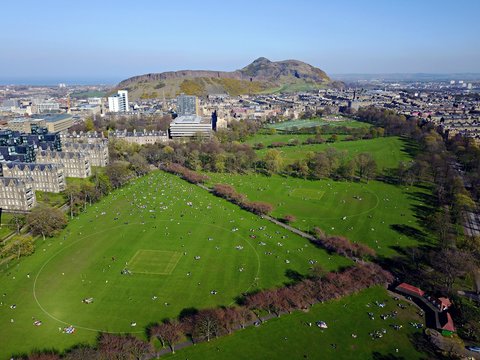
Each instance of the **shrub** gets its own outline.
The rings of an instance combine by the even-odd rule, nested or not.
[[[282,220],[284,223],[289,224],[295,222],[297,220],[295,216],[293,215],[288,214],[286,215],[282,218]]]
[[[167,165],[162,166],[163,170],[173,174],[181,176],[183,179],[191,183],[196,184],[202,183],[206,182],[209,178],[208,176],[201,174],[186,168],[178,164],[172,163]]]

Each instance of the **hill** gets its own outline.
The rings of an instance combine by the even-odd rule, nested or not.
[[[230,72],[201,70],[185,70],[172,72],[154,73],[131,77],[119,83],[116,87],[129,90],[131,99],[163,97],[173,97],[181,93],[200,96],[225,93],[233,96],[247,94],[285,92],[311,90],[327,86],[333,83],[324,71],[306,63],[295,60],[289,60],[274,62],[262,57],[260,57],[242,69]]]

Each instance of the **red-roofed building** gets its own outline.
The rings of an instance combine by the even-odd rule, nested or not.
[[[406,283],[402,283],[394,289],[398,292],[412,297],[414,302],[426,311],[426,315],[434,317],[435,321],[435,326],[437,330],[441,331],[442,335],[447,336],[451,336],[456,331],[452,317],[447,310],[452,304],[448,298],[444,297],[438,298],[427,294],[422,290],[416,287]]]
[[[453,320],[451,316],[448,312],[446,312],[441,314],[445,314],[445,316],[440,316],[439,314],[439,320],[443,325],[441,326],[442,334],[443,335],[449,336],[453,334],[456,331]]]
[[[452,304],[450,300],[449,299],[444,297],[439,297],[441,298],[438,298],[441,307],[440,310],[441,311],[447,310]]]
[[[396,287],[396,290],[400,292],[405,293],[409,295],[423,297],[423,296],[425,293],[424,291],[416,287],[406,283],[402,283]]]

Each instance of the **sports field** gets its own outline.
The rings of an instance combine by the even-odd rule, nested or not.
[[[72,221],[57,238],[38,240],[35,254],[0,268],[0,360],[13,354],[47,346],[61,350],[82,342],[94,342],[98,331],[129,332],[143,336],[146,324],[178,315],[185,308],[201,308],[231,304],[241,292],[277,286],[289,280],[287,269],[307,274],[310,265],[309,260],[315,260],[327,270],[333,270],[350,263],[346,259],[330,255],[301,238],[171,175],[159,172],[155,172],[108,196]],[[77,329],[73,335],[66,335],[61,329],[72,324]],[[43,321],[41,326],[33,326],[35,320]]]
[[[288,177],[274,176],[269,177],[256,174],[240,175],[210,174],[211,179],[210,183],[225,183],[233,185],[238,191],[247,195],[250,200],[270,202],[276,208],[271,215],[280,218],[288,214],[294,215],[298,220],[291,225],[304,230],[309,230],[316,226],[322,228],[326,233],[344,235],[352,240],[364,243],[370,246],[380,254],[390,256],[396,254],[395,246],[404,247],[416,245],[421,241],[428,241],[427,235],[423,233],[420,225],[415,215],[415,208],[422,205],[421,197],[425,190],[414,187],[405,187],[392,185],[377,181],[366,183],[326,180],[306,180]]]
[[[404,151],[405,143],[400,137],[382,137],[368,140],[345,141],[341,141],[334,143],[330,143],[306,145],[302,145],[283,147],[278,149],[287,163],[301,159],[305,159],[309,152],[317,152],[324,151],[329,148],[333,147],[339,150],[346,150],[348,153],[348,157],[352,158],[361,153],[370,153],[376,161],[379,170],[390,168],[396,168],[400,161],[405,161],[409,160],[408,154]],[[257,150],[257,154],[261,157],[264,156],[268,149]],[[290,135],[290,138],[294,138],[294,135]]]
[[[168,359],[280,359],[411,359],[425,358],[411,345],[409,337],[421,332],[410,325],[410,322],[423,322],[422,317],[418,316],[416,307],[402,301],[396,301],[380,288],[372,288],[355,295],[336,301],[316,305],[307,312],[298,312],[269,320],[258,327],[252,327],[212,341],[177,351],[177,354],[167,356]],[[391,313],[395,311],[399,313],[396,317],[383,320],[379,315]],[[328,329],[321,329],[314,325],[318,321],[325,321]],[[383,328],[385,332],[382,337],[373,339],[370,333],[381,332]],[[394,330],[393,325],[402,325],[399,330]],[[405,309],[398,307],[400,303],[406,305]],[[368,316],[369,311],[373,314],[373,320]],[[374,303],[385,304],[383,308]]]
[[[299,129],[304,128],[327,125],[332,126],[343,126],[351,128],[368,128],[372,125],[365,123],[361,122],[347,118],[341,117],[336,118],[338,119],[314,118],[310,119],[306,119],[290,120],[274,124],[269,124],[268,127],[273,128],[279,130],[285,130],[295,128]]]

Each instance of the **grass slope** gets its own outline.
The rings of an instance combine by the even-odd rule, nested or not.
[[[268,177],[256,174],[238,175],[210,174],[212,183],[227,183],[233,185],[238,191],[247,195],[250,200],[265,201],[275,205],[273,216],[280,218],[287,214],[292,214],[298,219],[292,225],[303,230],[310,230],[316,225],[329,234],[338,234],[346,236],[354,241],[365,243],[375,249],[378,254],[389,256],[396,254],[395,246],[404,247],[417,245],[419,240],[428,241],[427,235],[423,233],[415,215],[415,208],[421,205],[425,190],[414,187],[400,187],[376,181],[371,181],[367,184],[363,183],[323,180],[314,181],[276,176]]]
[[[346,117],[337,116],[332,119],[326,118],[320,118],[304,119],[290,120],[273,124],[269,124],[268,127],[282,131],[283,130],[294,128],[300,129],[305,128],[328,125],[333,126],[343,126],[351,128],[368,128],[372,125],[362,122],[357,121]]]
[[[396,306],[398,302],[389,297],[384,289],[372,288],[344,299],[314,306],[309,312],[298,312],[269,320],[257,328],[251,327],[228,336],[181,350],[174,355],[167,356],[168,359],[297,359],[406,359],[418,359],[422,356],[411,345],[409,338],[419,331],[409,325],[410,321],[423,322],[422,318],[416,314],[415,307],[408,305],[405,310]],[[385,328],[386,333],[382,338],[373,340],[369,333]],[[393,311],[398,311],[398,318],[383,320],[379,316]],[[315,326],[315,322],[321,320],[327,323],[328,329],[322,330]],[[375,301],[386,301],[386,308],[381,308],[374,305]],[[397,331],[392,328],[393,324],[403,325],[403,328]],[[375,313],[375,320],[370,320],[367,312]],[[308,322],[314,323],[312,327],[306,326]],[[354,333],[358,338],[352,337]],[[330,344],[336,344],[335,348]]]
[[[6,358],[15,352],[26,352],[36,348],[52,347],[62,350],[80,342],[94,342],[98,330],[117,332],[132,332],[142,336],[144,327],[151,322],[178,315],[183,308],[201,308],[230,304],[244,291],[277,286],[289,280],[287,276],[289,270],[306,273],[310,267],[309,260],[314,259],[329,271],[349,264],[348,260],[334,256],[312,246],[305,240],[171,175],[159,172],[155,172],[108,196],[72,221],[57,238],[38,240],[35,254],[0,268],[1,305],[0,310],[0,359]],[[121,271],[138,252],[158,251],[152,257],[162,257],[163,271],[171,275],[142,274],[122,275]],[[74,335],[65,335],[60,329],[72,324],[78,329]],[[144,259],[143,269],[152,267],[152,258]],[[81,299],[93,297],[95,302],[87,305]],[[34,319],[42,320],[43,325],[37,328],[33,325]],[[218,290],[218,295],[212,295],[210,290]],[[137,322],[137,327],[131,327],[131,322]]]
[[[330,147],[333,147],[339,150],[346,150],[351,159],[358,154],[366,152],[372,154],[377,163],[378,170],[397,167],[400,161],[410,160],[408,154],[403,150],[405,146],[404,141],[398,137],[383,137],[368,140],[346,141],[341,141],[334,143],[330,143],[306,145],[291,146],[278,149],[281,153],[287,163],[297,160],[305,158],[308,152],[317,152],[324,151]],[[268,149],[257,150],[257,153],[260,157],[264,156]]]

